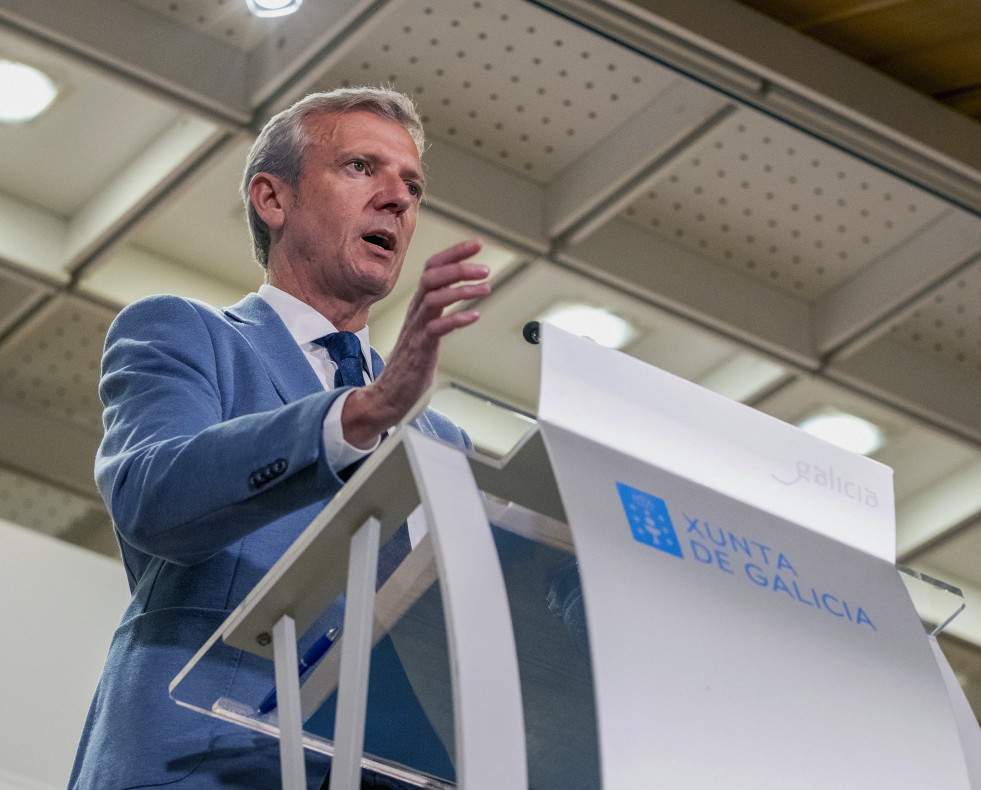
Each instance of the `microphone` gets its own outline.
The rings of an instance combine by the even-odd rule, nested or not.
[[[540,343],[540,322],[536,321],[530,321],[525,324],[522,330],[522,334],[527,343],[536,345]]]

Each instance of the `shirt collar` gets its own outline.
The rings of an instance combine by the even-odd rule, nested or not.
[[[258,294],[278,315],[295,341],[302,348],[314,341],[338,330],[328,319],[311,306],[288,293],[264,282],[258,289]],[[368,326],[354,333],[359,339],[365,360],[371,360]]]

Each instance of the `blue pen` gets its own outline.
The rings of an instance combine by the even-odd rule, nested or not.
[[[311,645],[298,662],[299,678],[302,679],[306,672],[314,666],[328,651],[340,634],[342,628],[338,626],[328,630],[325,634],[321,636]],[[276,707],[277,701],[276,689],[274,686],[263,699],[258,707],[258,714],[268,713]]]

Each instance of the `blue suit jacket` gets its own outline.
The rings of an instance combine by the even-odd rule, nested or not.
[[[321,422],[340,390],[326,392],[279,317],[254,293],[224,312],[196,301],[164,296],[145,299],[121,311],[107,335],[100,392],[104,405],[105,435],[96,460],[96,480],[114,522],[133,598],[112,641],[106,666],[84,728],[69,789],[110,790],[176,783],[182,788],[263,788],[279,786],[278,741],[179,707],[169,698],[167,685],[344,483],[324,458]],[[202,669],[225,696],[255,705],[268,690],[268,662],[222,645]],[[465,435],[443,416],[429,410],[415,423],[421,430],[466,448]],[[308,786],[319,789],[328,766],[325,757],[308,757]],[[373,353],[374,374],[380,374],[382,361]]]

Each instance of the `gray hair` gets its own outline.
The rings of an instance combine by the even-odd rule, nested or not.
[[[425,145],[424,133],[420,117],[412,101],[405,95],[392,90],[366,87],[357,87],[310,94],[268,120],[249,152],[240,191],[246,208],[255,258],[262,268],[267,268],[270,243],[269,228],[256,211],[249,196],[249,184],[257,173],[268,173],[282,179],[288,186],[295,187],[301,176],[305,152],[310,140],[303,123],[310,115],[366,111],[398,123],[409,133],[421,158]]]

